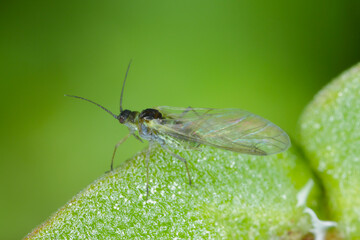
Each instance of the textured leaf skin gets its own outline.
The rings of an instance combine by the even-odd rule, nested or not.
[[[178,150],[179,154],[188,160],[194,187],[189,187],[184,165],[161,149],[154,148],[150,156],[150,200],[145,201],[145,185],[146,181],[145,160],[145,151],[123,164],[113,172],[106,174],[97,180],[76,196],[42,225],[29,234],[28,239],[171,239],[175,238],[186,239],[299,239],[308,234],[311,227],[309,216],[303,213],[303,207],[296,207],[297,202],[296,195],[312,176],[305,162],[293,147],[283,154],[267,156],[251,156],[204,146],[199,150]],[[314,209],[318,209],[321,192],[316,184],[310,194],[307,204]]]
[[[338,222],[340,231],[346,239],[360,239],[360,63],[349,70],[345,72],[319,92],[305,110],[300,121],[300,134],[301,144],[314,169],[322,180],[326,193],[330,218]]]

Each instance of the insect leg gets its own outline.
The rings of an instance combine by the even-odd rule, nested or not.
[[[149,146],[147,151],[146,154],[145,162],[146,166],[146,200],[148,199],[149,193],[149,165],[150,151],[152,150],[154,143],[153,141],[149,141]]]
[[[113,165],[115,154],[117,149],[122,143],[126,141],[131,134],[130,132],[128,135],[127,135],[116,144],[115,147],[112,158],[111,162],[111,166],[110,171],[113,171]]]
[[[150,145],[146,153],[146,157],[145,161],[146,165],[146,200],[148,200],[149,192],[149,161],[150,149]]]
[[[161,144],[161,147],[164,149],[174,157],[183,162],[184,162],[186,169],[189,181],[189,184],[191,187],[192,183],[192,182],[188,166],[186,159],[185,159],[169,150],[164,144]]]
[[[133,136],[142,143],[143,143],[143,141],[139,136],[134,133],[132,133]]]
[[[189,111],[193,111],[198,117],[200,115],[190,106],[188,107],[184,110],[180,116],[181,117],[185,116]]]

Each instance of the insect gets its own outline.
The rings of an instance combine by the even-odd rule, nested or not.
[[[96,105],[107,112],[120,122],[128,127],[129,133],[116,144],[113,153],[111,161],[110,170],[113,171],[114,157],[119,146],[123,143],[131,136],[142,142],[145,140],[149,141],[149,149],[146,154],[146,198],[148,198],[149,192],[149,156],[150,150],[154,145],[158,144],[171,155],[184,163],[190,186],[192,182],[188,166],[187,160],[172,151],[171,148],[175,147],[174,143],[187,143],[200,145],[201,144],[241,153],[255,155],[267,155],[279,153],[285,151],[290,145],[290,140],[288,135],[279,127],[264,118],[243,110],[237,109],[187,108],[169,107],[165,106],[146,109],[140,112],[123,109],[122,104],[125,84],[131,63],[130,60],[124,79],[120,97],[120,113],[117,115],[101,105],[88,99],[82,97],[71,95],[64,95],[67,96],[84,100]]]

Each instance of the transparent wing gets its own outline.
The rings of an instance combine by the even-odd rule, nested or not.
[[[286,150],[290,145],[290,140],[287,134],[280,128],[266,119],[246,111],[238,109],[222,109],[200,108],[181,108],[162,106],[157,108],[163,115],[164,119],[159,120],[157,119],[150,121],[149,126],[160,134],[167,135],[179,139],[212,146],[232,151],[255,155],[264,155],[275,154]]]

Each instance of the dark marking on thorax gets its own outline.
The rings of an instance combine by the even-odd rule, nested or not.
[[[143,120],[148,121],[155,119],[164,119],[162,115],[159,110],[148,108],[150,109],[146,109],[141,112],[139,116],[139,119]]]

